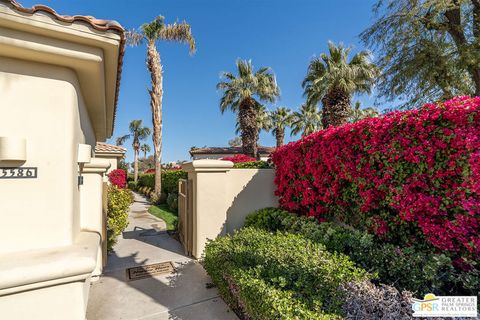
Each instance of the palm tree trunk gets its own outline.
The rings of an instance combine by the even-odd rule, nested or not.
[[[276,130],[276,144],[277,148],[283,146],[284,142],[284,133],[285,129],[281,127],[277,127]]]
[[[136,183],[138,179],[138,150],[134,148],[134,182]]]
[[[152,87],[149,91],[151,100],[150,102],[152,114],[153,136],[152,134],[154,150],[155,174],[155,188],[154,192],[157,198],[160,197],[161,191],[161,172],[162,126],[163,126],[162,119],[163,80],[163,73],[160,56],[155,46],[155,41],[149,41],[147,55],[147,66],[151,76]]]
[[[349,117],[351,108],[351,96],[342,91],[334,89],[328,92],[322,100],[323,105],[322,116],[322,123],[324,129],[330,126],[339,126],[344,124],[348,122]]]
[[[257,145],[258,137],[257,116],[257,112],[255,104],[252,99],[246,99],[241,102],[239,109],[239,120],[241,132],[243,153],[249,156],[256,158],[258,157],[258,150]]]

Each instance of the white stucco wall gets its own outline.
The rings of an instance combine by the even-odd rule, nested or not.
[[[72,70],[66,68],[0,57],[0,136],[26,138],[27,159],[25,163],[0,161],[0,167],[19,166],[38,168],[38,179],[5,179],[0,181],[0,253],[70,245],[80,230],[79,211],[79,191],[77,186],[78,166],[76,161],[78,144],[83,142],[95,146],[95,136],[86,109],[76,75]]]

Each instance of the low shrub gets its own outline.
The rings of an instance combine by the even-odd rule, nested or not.
[[[359,231],[347,226],[328,222],[320,223],[313,217],[300,217],[277,208],[266,208],[257,211],[247,216],[245,226],[259,228],[274,232],[278,230],[302,235],[316,243],[322,244],[331,252],[336,252],[346,254],[359,266],[372,273],[377,275],[380,282],[393,285],[400,290],[409,290],[422,296],[427,293],[432,292],[439,295],[466,294],[476,295],[480,290],[480,284],[479,269],[475,267],[464,271],[454,268],[454,262],[446,254],[434,252],[433,248],[417,247],[402,247],[380,241],[367,232]],[[470,265],[476,266],[476,262],[471,261]]]
[[[133,200],[133,196],[130,190],[117,188],[117,187],[112,185],[108,187],[107,201],[107,249],[110,251],[115,243],[117,238],[123,231],[128,225],[128,217],[129,207]]]
[[[222,237],[207,243],[204,258],[204,266],[227,303],[235,310],[243,314],[246,319],[341,319],[341,307],[344,295],[337,288],[344,283],[367,280],[370,276],[363,269],[357,268],[347,256],[326,251],[324,247],[299,235],[279,233],[274,234],[260,229],[244,228],[233,235]]]
[[[394,320],[408,320],[413,318],[412,305],[412,296],[410,292],[405,291],[401,293],[394,287],[385,285],[377,286],[368,281],[350,282],[342,285],[338,288],[344,297],[344,302],[342,306],[343,313],[347,319],[366,320],[375,319]]]
[[[122,189],[126,187],[127,181],[127,175],[125,170],[119,169],[115,169],[117,170],[112,170],[108,175],[109,181],[111,184],[117,187]]]
[[[293,215],[288,212],[284,210],[276,208],[271,207],[258,210],[248,215],[245,220],[245,227],[250,227],[259,228],[272,231],[280,230],[284,230],[286,229],[283,223],[284,220]]]
[[[233,168],[246,169],[266,169],[271,168],[271,166],[268,162],[264,161],[252,161],[250,162],[246,162],[234,163],[234,164]]]

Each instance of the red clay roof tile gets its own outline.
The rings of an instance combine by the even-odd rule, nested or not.
[[[0,0],[0,3],[8,4],[16,11],[33,15],[38,12],[43,12],[48,14],[58,21],[69,23],[82,22],[86,23],[96,30],[105,32],[109,31],[113,31],[120,35],[121,37],[117,71],[116,92],[114,110],[114,115],[113,124],[115,124],[116,111],[118,102],[120,84],[126,40],[125,35],[125,30],[116,20],[108,20],[98,19],[92,16],[74,15],[76,16],[60,15],[53,9],[44,5],[35,5],[30,8],[23,7],[21,4],[14,0]],[[113,134],[113,125],[111,134]]]

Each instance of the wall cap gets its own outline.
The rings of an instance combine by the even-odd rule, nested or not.
[[[199,171],[228,171],[234,166],[233,162],[229,161],[222,160],[204,159],[194,160],[190,162],[186,163],[182,165],[182,169],[188,172]]]
[[[81,231],[76,240],[73,244],[67,246],[10,253],[3,256],[0,265],[0,270],[2,277],[0,280],[0,296],[53,285],[72,281],[72,276],[76,281],[88,278],[91,274],[95,267],[98,247],[100,242],[100,237],[97,233]]]
[[[111,164],[108,160],[104,159],[94,158],[92,158],[90,162],[84,164],[82,169],[82,173],[104,173],[110,168]]]

